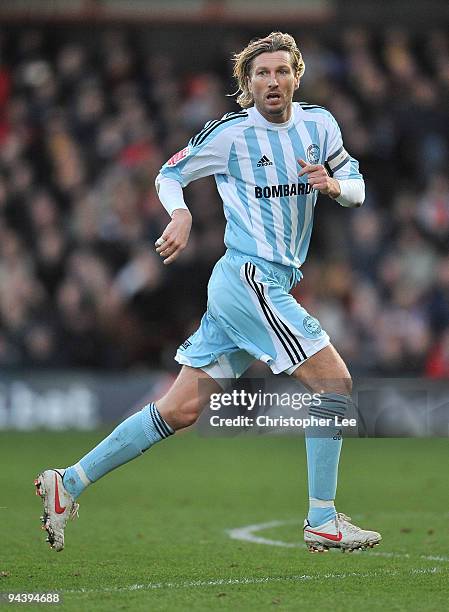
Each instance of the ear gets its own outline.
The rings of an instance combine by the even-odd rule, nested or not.
[[[295,77],[294,83],[295,81],[295,90],[297,90],[299,88],[300,84],[300,77],[301,76],[297,75]]]
[[[247,84],[249,92],[252,93],[251,78],[250,76],[245,77],[247,78]]]

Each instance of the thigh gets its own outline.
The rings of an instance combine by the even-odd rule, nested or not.
[[[331,344],[319,351],[302,364],[297,367],[291,375],[296,378],[309,389],[314,392],[321,393],[332,392],[347,395],[351,394],[351,377],[347,368],[342,358]]]

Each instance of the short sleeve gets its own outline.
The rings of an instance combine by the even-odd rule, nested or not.
[[[339,179],[351,179],[362,178],[359,168],[359,162],[348,153],[344,146],[341,131],[334,117],[329,112],[327,126],[328,136],[327,156],[325,162],[325,166],[332,177]]]
[[[232,134],[234,125],[246,119],[248,113],[231,113],[220,120],[206,122],[203,129],[191,139],[186,147],[175,154],[165,163],[160,172],[164,176],[176,180],[184,187],[194,180],[216,174],[222,174],[227,173],[229,154],[232,143]]]

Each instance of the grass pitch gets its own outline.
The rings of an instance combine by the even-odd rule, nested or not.
[[[34,496],[33,478],[44,467],[63,467],[74,462],[103,436],[104,432],[90,433],[31,433],[0,433],[0,516],[2,523],[0,558],[0,592],[59,592],[63,599],[62,609],[76,611],[147,610],[324,610],[440,611],[447,609],[449,598],[449,492],[447,471],[448,441],[403,439],[345,440],[343,449],[337,506],[362,526],[381,531],[384,543],[372,551],[350,554],[333,551],[323,555],[310,555],[301,544],[301,525],[307,506],[305,452],[302,438],[260,436],[222,439],[199,438],[194,432],[178,435],[148,451],[143,457],[105,477],[81,496],[80,518],[67,526],[65,551],[56,554],[44,543],[45,533],[39,529],[40,499]],[[227,530],[247,527],[242,536],[267,539],[271,544],[232,539]]]

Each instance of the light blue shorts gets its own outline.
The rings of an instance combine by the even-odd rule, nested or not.
[[[228,250],[215,266],[208,285],[208,307],[198,330],[179,347],[175,358],[179,363],[203,369],[214,378],[239,378],[255,358],[268,364],[274,374],[285,372],[291,373],[299,365],[330,343],[329,335],[322,329],[318,320],[310,315],[294,298],[289,292],[300,276],[295,269],[271,262],[233,250]]]

